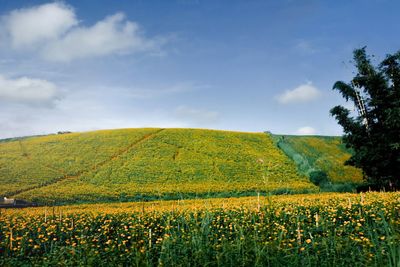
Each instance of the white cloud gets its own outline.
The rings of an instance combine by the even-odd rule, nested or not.
[[[46,80],[23,77],[15,79],[9,79],[5,77],[0,75],[0,101],[2,100],[8,102],[20,103],[32,105],[47,106],[52,106],[59,97],[59,91],[56,85]]]
[[[277,95],[277,99],[280,103],[284,104],[295,103],[302,103],[309,102],[316,99],[320,97],[321,93],[317,88],[313,86],[311,82],[309,82],[309,83],[301,85],[297,87],[292,90],[288,90],[286,91],[282,94],[278,96]]]
[[[203,86],[194,84],[190,82],[183,82],[172,85],[168,87],[161,88],[155,89],[157,88],[149,88],[151,89],[137,87],[131,88],[121,88],[121,92],[127,97],[135,99],[149,99],[156,98],[165,97],[178,94],[190,92],[203,88],[207,88],[207,86]]]
[[[56,2],[25,9],[19,9],[12,11],[9,15],[5,17],[6,22],[5,24],[6,30],[10,36],[12,45],[15,48],[20,48],[35,45],[41,42],[58,38],[59,36],[78,23],[72,8],[61,3]]]
[[[43,58],[50,61],[67,62],[77,59],[110,55],[115,54],[130,54],[139,52],[150,51],[155,54],[159,53],[160,48],[165,42],[166,38],[147,38],[141,33],[139,25],[137,23],[127,20],[124,14],[117,13],[97,22],[91,26],[84,26],[76,19],[76,15],[71,7],[61,3],[51,3],[24,9],[15,10],[11,12],[3,18],[4,23],[1,30],[6,32],[12,48],[18,50],[36,51]]]
[[[307,126],[303,127],[302,127],[298,129],[297,128],[296,134],[303,135],[314,135],[316,134],[316,130],[314,128]]]
[[[219,119],[219,113],[214,111],[209,111],[205,110],[195,109],[185,106],[179,106],[175,111],[175,115],[180,119],[187,121],[196,125],[201,125],[199,126],[205,125],[212,124],[216,123]]]
[[[51,42],[43,49],[42,54],[46,59],[53,61],[69,61],[81,58],[101,56],[112,54],[118,54],[131,53],[150,50],[156,47],[155,41],[146,39],[140,34],[138,24],[126,20],[122,13],[118,13],[110,16],[90,27],[78,27],[70,31],[64,36],[53,42]]]

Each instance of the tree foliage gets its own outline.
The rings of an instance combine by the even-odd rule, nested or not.
[[[342,106],[333,107],[330,112],[344,129],[343,142],[354,151],[354,155],[345,163],[361,168],[367,181],[376,187],[390,189],[400,188],[400,51],[385,58],[377,67],[371,63],[371,57],[367,55],[365,48],[354,50],[354,62],[357,72],[355,76],[350,83],[339,81],[334,84],[333,89],[339,91],[346,100],[354,103],[358,111],[358,115],[354,115],[350,110]]]
[[[319,170],[315,170],[317,171],[312,171],[309,176],[311,182],[318,186],[326,186],[328,183],[329,185],[329,178],[326,173],[326,172]]]

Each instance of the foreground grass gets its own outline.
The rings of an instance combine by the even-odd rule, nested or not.
[[[398,266],[400,261],[400,193],[368,193],[366,194],[332,194],[285,196],[267,196],[239,198],[110,204],[79,205],[51,208],[47,207],[19,210],[3,210],[0,219],[0,266],[30,265],[91,265],[108,266],[112,265],[143,266],[286,266],[363,266],[367,265]]]

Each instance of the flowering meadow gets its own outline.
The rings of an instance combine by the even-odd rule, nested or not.
[[[320,189],[309,180],[296,163],[277,147],[272,135],[264,133],[248,133],[195,129],[123,129],[80,133],[70,133],[0,141],[0,195],[35,202],[44,206],[21,209],[0,209],[0,266],[249,266],[400,266],[400,193],[364,193],[360,194],[318,193]],[[359,170],[339,169],[349,154],[342,151],[339,138],[323,139],[315,137],[290,144],[293,150],[302,151],[311,167],[334,172],[329,174],[333,182],[360,182]]]
[[[28,208],[20,210],[1,210],[0,221],[0,266],[45,265],[77,266],[81,265],[114,266],[378,266],[400,266],[400,193],[373,193],[351,194],[326,193],[322,194],[274,196],[146,202],[73,205],[67,206]]]
[[[121,129],[79,133],[72,133],[29,138],[0,143],[0,195],[37,202],[42,204],[49,203],[63,204],[105,201],[128,201],[225,196],[253,194],[257,192],[286,193],[296,193],[315,192],[319,189],[304,175],[298,173],[296,166],[274,143],[270,135],[263,133],[250,133],[196,129]]]

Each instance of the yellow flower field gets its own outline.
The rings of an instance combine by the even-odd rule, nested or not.
[[[309,182],[308,178],[297,173],[295,164],[276,147],[269,135],[262,133],[248,133],[195,129],[125,129],[115,130],[36,137],[10,142],[0,143],[0,153],[8,156],[0,158],[0,195],[8,196],[43,203],[76,203],[82,202],[172,199],[228,195],[254,194],[258,192],[287,193],[317,192],[318,188]]]
[[[302,265],[309,266],[398,266],[400,259],[400,193],[330,194],[278,196],[264,196],[236,198],[146,202],[138,203],[91,204],[51,207],[30,208],[19,210],[1,210],[0,223],[0,264],[6,266],[16,264],[51,265],[60,263],[72,266],[77,264],[105,266],[109,264],[137,266],[187,265],[196,266],[224,266],[228,265],[261,266],[273,265],[296,266]]]

